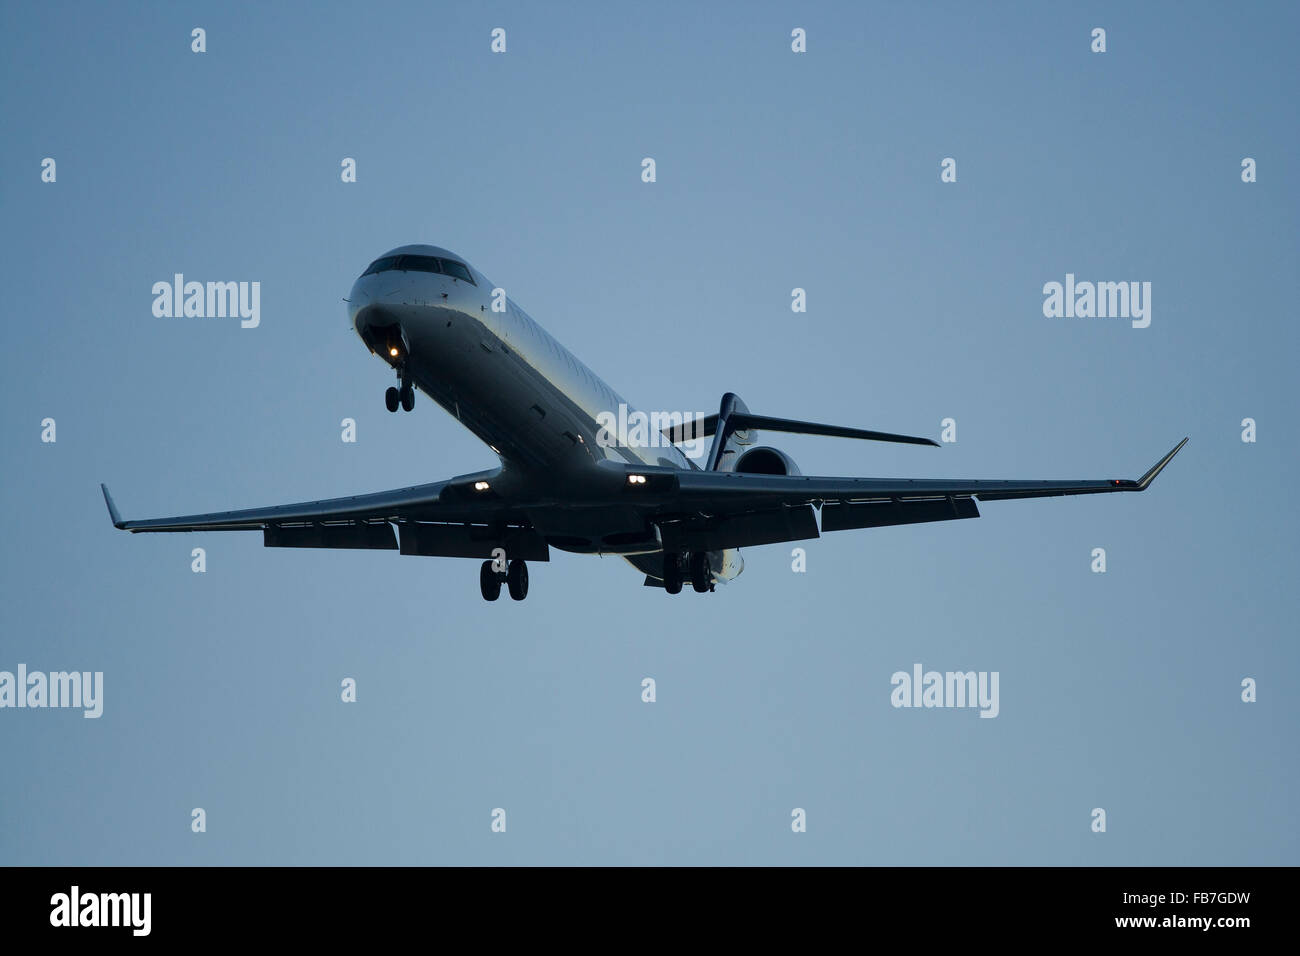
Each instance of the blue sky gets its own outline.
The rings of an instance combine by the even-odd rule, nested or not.
[[[801,5],[62,4],[5,6],[0,169],[5,290],[0,417],[6,439],[0,669],[104,671],[104,714],[0,709],[0,862],[19,864],[807,864],[1297,864],[1297,801],[1295,407],[1297,221],[1294,6],[1185,4]],[[955,418],[958,440],[937,449],[800,438],[779,441],[809,474],[995,478],[1136,477],[1185,434],[1192,440],[1148,494],[985,504],[981,520],[832,534],[807,544],[808,572],[792,573],[790,547],[746,549],[746,573],[714,595],[667,597],[618,560],[562,555],[534,568],[527,602],[482,602],[473,561],[263,548],[257,534],[127,536],[111,529],[97,487],[106,480],[128,518],[251,506],[399,487],[492,466],[494,455],[425,397],[410,416],[383,410],[389,377],[348,326],[342,298],[370,259],[406,242],[431,242],[462,254],[637,407],[712,411],[728,389],[757,412],[938,437],[941,419]],[[261,281],[262,324],[154,318],[150,286],[179,272],[196,279]],[[1000,715],[890,707],[890,675],[913,666],[1000,672]],[[1152,282],[1152,323],[1044,318],[1042,286],[1065,278]],[[190,548],[206,548],[207,572],[190,572]],[[940,183],[942,158],[957,159],[957,183]],[[357,679],[358,702],[339,701],[342,678]],[[489,52],[492,28],[507,30],[507,53]],[[1089,52],[1092,28],[1107,29],[1107,52]],[[207,833],[190,832],[191,808],[207,810]],[[807,29],[808,52],[790,52],[792,28]],[[340,182],[342,158],[357,159],[358,182]],[[808,312],[790,312],[793,287],[807,289]],[[1090,572],[1092,548],[1107,549],[1107,573]],[[358,442],[339,441],[342,418],[357,420]],[[1240,701],[1244,677],[1258,680],[1258,703]],[[494,807],[508,811],[507,833],[489,831]],[[207,53],[190,52],[193,27],[207,30]],[[807,810],[807,833],[790,832],[793,807]],[[1107,833],[1090,830],[1092,808],[1107,809]],[[1257,160],[1258,182],[1241,182],[1242,158]],[[644,156],[656,158],[657,183],[640,181]],[[41,182],[42,158],[57,160],[57,182]],[[1244,417],[1258,422],[1257,442],[1240,441]],[[645,676],[657,680],[657,702],[640,701]]]

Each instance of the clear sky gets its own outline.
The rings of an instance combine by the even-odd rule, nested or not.
[[[0,669],[103,671],[103,717],[64,710],[0,710],[0,863],[37,864],[769,864],[1298,864],[1296,500],[1297,8],[1290,4],[412,4],[5,4],[1,10],[2,402]],[[461,253],[638,408],[713,411],[729,389],[759,413],[939,437],[941,420],[955,418],[958,440],[939,449],[805,438],[779,441],[809,474],[992,478],[1137,477],[1185,434],[1192,440],[1147,494],[986,503],[979,520],[833,534],[807,544],[807,573],[792,572],[791,545],[747,549],[745,574],[713,595],[666,596],[617,559],[562,555],[533,568],[528,601],[482,602],[476,562],[363,552],[263,549],[259,534],[127,535],[112,530],[97,485],[106,480],[127,518],[237,508],[401,487],[495,465],[493,454],[425,396],[408,416],[384,411],[388,372],[349,328],[342,297],[372,258],[410,241]],[[1001,713],[891,707],[891,674],[923,668],[999,672]],[[151,285],[173,277],[261,282],[261,321],[154,318]],[[1151,282],[1151,323],[1043,316],[1044,283],[1081,280]],[[1092,28],[1106,29],[1106,53],[1090,52]],[[191,548],[206,548],[206,572],[191,572]],[[939,181],[943,158],[956,159],[957,182]],[[340,181],[344,157],[357,160],[357,183]],[[207,811],[207,833],[190,832],[194,807]],[[341,419],[356,419],[357,442],[341,442]],[[807,30],[807,53],[791,52],[793,28]],[[657,681],[657,702],[641,702],[642,678]],[[494,27],[506,29],[507,52],[489,50]],[[192,28],[206,29],[206,53],[191,52]],[[807,313],[791,312],[793,288],[806,289]],[[641,182],[642,158],[655,158],[657,182]],[[339,699],[345,677],[357,680],[357,703]],[[1241,701],[1243,678],[1257,680],[1257,703]]]

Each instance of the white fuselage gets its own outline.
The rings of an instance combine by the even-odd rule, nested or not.
[[[454,253],[430,245],[411,245],[392,250],[375,263],[403,255],[455,260],[466,268],[470,280],[442,273],[391,268],[363,275],[354,284],[347,300],[350,320],[369,348],[473,432],[502,459],[502,486],[516,490],[526,485],[530,496],[549,493],[553,507],[564,512],[563,524],[568,531],[575,521],[574,504],[567,501],[564,489],[601,471],[600,462],[693,469],[698,466],[656,432],[624,434],[611,442],[607,415],[635,414],[624,399],[545,330],[485,276]],[[631,556],[653,554],[658,545],[610,543],[625,538],[634,539],[645,522],[629,512],[626,527],[617,524],[621,517],[605,509],[593,512],[589,541],[574,541],[565,549],[623,554],[644,570],[655,567]],[[718,580],[733,578],[743,566],[737,551],[718,552],[713,563]],[[548,511],[541,507],[531,514],[537,529],[547,535]]]
[[[655,436],[621,436],[624,440],[610,442],[598,418],[603,412],[618,415],[621,406],[630,409],[625,400],[546,331],[476,269],[447,250],[425,245],[401,247],[388,255],[408,253],[449,258],[467,265],[474,282],[422,271],[380,271],[357,279],[348,298],[350,318],[363,341],[392,366],[409,363],[411,381],[496,451],[507,467],[546,473],[572,471],[603,459],[689,469],[696,466],[677,448]],[[385,344],[395,329],[401,331],[401,355],[391,356]]]

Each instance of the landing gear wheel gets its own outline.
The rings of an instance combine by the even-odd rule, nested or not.
[[[480,573],[480,585],[482,596],[486,601],[495,601],[499,598],[501,589],[501,577],[494,568],[492,560],[482,562]]]
[[[526,561],[517,559],[509,563],[507,574],[507,581],[509,593],[512,599],[518,601],[524,600],[528,593],[529,579]]]
[[[701,551],[690,554],[690,572],[693,589],[698,593],[703,593],[711,590],[711,575],[706,552]]]
[[[663,579],[665,591],[670,594],[679,594],[682,589],[682,577],[679,556],[674,553],[665,553],[664,558]]]
[[[401,405],[404,411],[409,412],[413,410],[415,398],[414,388],[409,385],[404,385],[400,392],[400,399]]]
[[[390,413],[395,413],[398,409],[400,398],[399,390],[395,387],[389,387],[385,393],[385,402],[387,409]]]

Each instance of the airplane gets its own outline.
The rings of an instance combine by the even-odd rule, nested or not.
[[[497,601],[504,583],[512,600],[525,600],[529,589],[528,562],[549,562],[550,551],[620,556],[644,576],[644,584],[678,594],[686,581],[700,594],[733,580],[744,570],[739,548],[817,538],[823,532],[980,517],[977,502],[1145,490],[1187,441],[1186,437],[1140,478],[1080,480],[971,480],[804,476],[786,452],[758,443],[760,430],[939,447],[932,439],[752,414],[737,395],[725,393],[716,414],[671,423],[646,435],[606,425],[625,401],[463,257],[437,246],[418,244],[394,248],[369,264],[346,297],[348,318],[364,345],[390,367],[398,382],[384,393],[387,411],[412,411],[418,388],[496,452],[500,467],[442,481],[375,493],[252,509],[143,520],[123,520],[105,484],[100,486],[114,527],[131,533],[261,530],[266,547],[398,550],[400,554],[480,559],[481,597]],[[679,450],[683,440],[713,439],[702,466]]]

